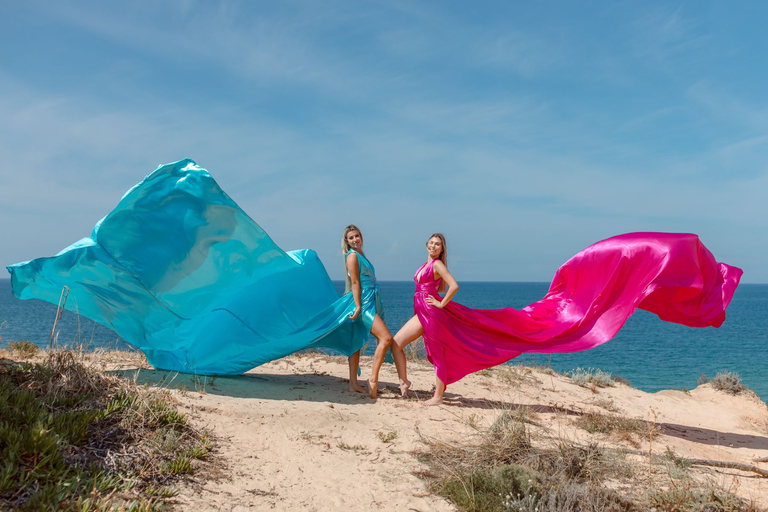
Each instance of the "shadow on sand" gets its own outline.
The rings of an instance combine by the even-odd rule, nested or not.
[[[367,395],[348,391],[348,381],[334,376],[310,373],[278,374],[269,374],[249,373],[236,376],[200,376],[169,371],[144,369],[117,370],[111,373],[135,382],[140,385],[149,385],[155,387],[191,391],[236,398],[290,401],[298,400],[350,404],[357,404],[365,401],[372,402]]]
[[[654,425],[662,435],[683,439],[700,444],[759,450],[768,450],[768,437],[763,436],[719,431],[700,427],[660,422]],[[444,396],[445,405],[452,406],[499,410],[526,409],[531,412],[541,414],[552,414],[559,413],[568,416],[583,416],[585,412],[554,405],[532,404],[516,404],[496,400],[468,398],[446,392]],[[654,427],[653,422],[639,419],[649,430]],[[423,391],[416,391],[423,395],[427,394]]]
[[[236,398],[269,400],[325,402],[343,404],[375,404],[366,394],[348,392],[348,380],[321,373],[268,374],[250,373],[237,376],[224,376],[220,377],[200,376],[160,370],[133,369],[109,372],[142,385],[199,392]],[[768,437],[725,432],[699,427],[660,422],[655,425],[663,435],[684,439],[700,444],[768,450]],[[582,416],[584,412],[555,405],[506,403],[498,400],[470,398],[448,392],[444,396],[445,406],[485,409],[506,410],[523,408],[538,414],[563,414],[567,416]],[[379,400],[400,399],[396,384],[381,380]],[[432,390],[411,389],[409,401],[422,401],[432,396]],[[640,420],[650,429],[653,422]]]

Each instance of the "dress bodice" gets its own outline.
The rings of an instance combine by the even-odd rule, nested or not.
[[[431,295],[437,295],[439,286],[441,282],[442,278],[434,279],[434,271],[433,266],[435,260],[431,260],[424,263],[416,272],[414,276],[414,280],[416,284],[416,293],[419,293]]]
[[[377,285],[374,268],[370,261],[361,253],[352,249],[351,248],[345,256],[345,260],[349,254],[353,252],[358,255],[358,262],[360,273],[360,282],[362,288],[375,288]],[[349,275],[348,270],[347,273]]]

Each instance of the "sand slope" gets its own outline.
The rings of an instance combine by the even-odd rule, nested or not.
[[[430,493],[424,481],[414,475],[426,469],[411,452],[425,448],[419,436],[430,436],[460,442],[473,433],[471,425],[489,425],[504,407],[525,407],[535,412],[537,421],[548,426],[552,436],[584,443],[594,439],[609,446],[624,446],[637,452],[636,461],[640,467],[650,447],[647,440],[628,443],[606,434],[590,434],[574,425],[574,419],[589,411],[637,418],[659,427],[650,448],[660,455],[668,446],[680,456],[750,463],[755,459],[768,457],[768,407],[751,392],[733,397],[705,385],[689,392],[667,391],[651,394],[623,385],[592,390],[574,385],[568,378],[538,370],[503,367],[474,374],[449,387],[446,406],[424,407],[419,402],[432,394],[433,370],[423,362],[408,363],[414,391],[411,399],[400,399],[396,392],[394,367],[386,364],[382,371],[379,400],[346,391],[346,359],[304,354],[275,361],[237,377],[199,379],[148,369],[140,370],[136,381],[174,389],[182,407],[198,425],[210,427],[219,438],[219,453],[225,466],[210,477],[183,486],[175,504],[178,510],[346,510],[439,511],[455,509],[448,501]],[[765,507],[768,503],[768,479],[732,469],[698,468],[694,471]],[[636,493],[657,484],[664,477],[655,469],[638,476]],[[363,359],[364,378],[371,362]],[[768,470],[766,462],[757,465]]]

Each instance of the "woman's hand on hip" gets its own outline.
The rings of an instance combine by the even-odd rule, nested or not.
[[[429,304],[438,308],[442,308],[444,307],[443,303],[432,296],[427,296],[426,300]]]

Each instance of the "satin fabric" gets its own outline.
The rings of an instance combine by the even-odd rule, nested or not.
[[[725,319],[725,313],[743,272],[738,268],[717,262],[695,234],[649,233],[624,234],[601,241],[581,251],[558,269],[546,297],[520,310],[506,308],[493,310],[471,309],[451,300],[443,309],[427,304],[428,295],[441,300],[437,290],[441,279],[434,280],[434,260],[425,263],[415,274],[414,310],[423,327],[426,353],[440,379],[448,385],[470,373],[506,362],[525,352],[574,352],[590,349],[613,338],[636,308],[652,311],[663,320],[694,327],[720,326]]]
[[[305,348],[325,347],[350,355],[359,350],[366,341],[377,307],[381,306],[372,265],[362,256],[363,313],[353,322],[348,317],[356,309],[351,293],[339,297],[321,261],[313,250],[284,252],[217,184],[207,171],[189,159],[161,166],[125,194],[115,209],[97,224],[90,235],[55,255],[9,266],[13,294],[20,299],[38,298],[57,305],[63,286],[70,287],[66,308],[115,330],[125,341],[144,352],[155,368],[191,373],[233,375]]]
[[[366,333],[370,332],[377,313],[384,320],[384,309],[375,275],[375,270],[371,262],[360,252],[350,249],[345,256],[345,263],[351,253],[356,254],[360,273],[361,297],[361,311],[360,316],[364,325],[367,330]],[[351,292],[347,300],[352,300],[352,313],[356,307]]]

